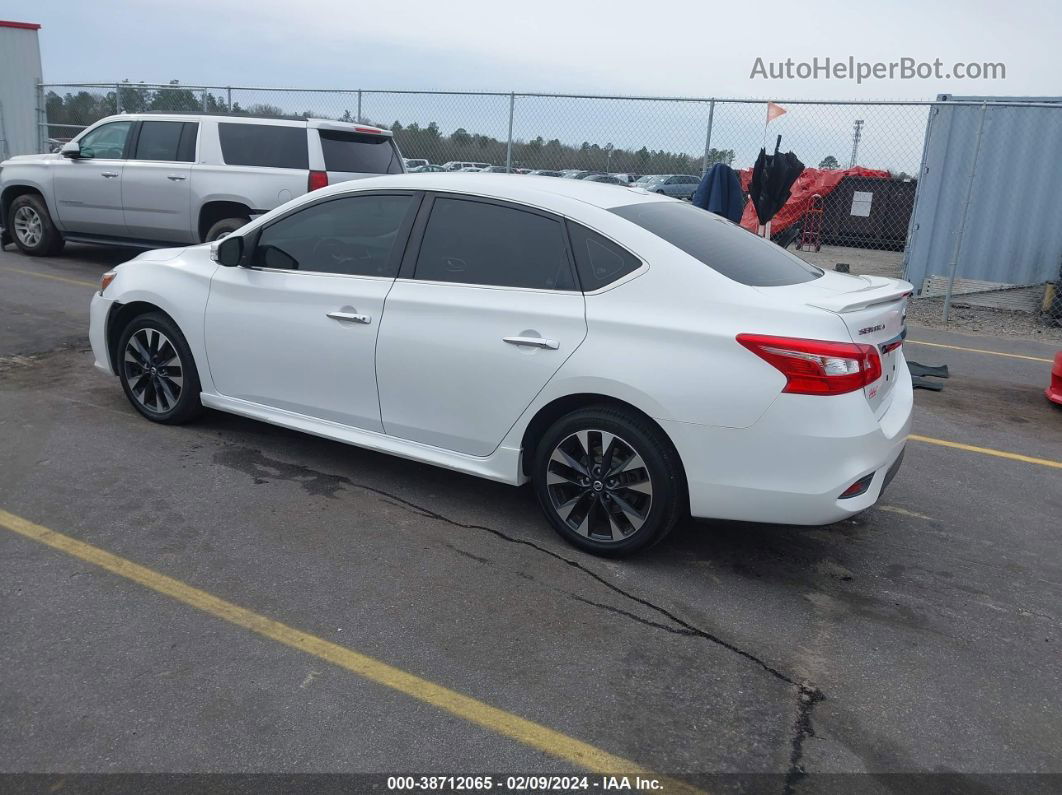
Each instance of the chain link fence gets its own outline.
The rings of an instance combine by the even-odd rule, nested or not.
[[[911,279],[922,301],[915,315],[926,321],[963,321],[963,312],[1006,314],[1015,324],[1062,325],[1061,224],[1021,210],[1022,180],[1034,179],[1043,208],[1057,207],[1062,174],[1053,164],[1047,177],[1041,150],[1047,129],[1062,141],[1062,104],[999,101],[871,102],[777,101],[786,112],[768,123],[766,101],[758,100],[367,90],[319,90],[122,83],[40,86],[41,151],[54,151],[91,123],[117,112],[181,112],[299,118],[314,117],[369,124],[391,129],[404,157],[439,165],[482,164],[520,173],[582,170],[615,182],[658,175],[648,188],[689,199],[702,174],[717,162],[738,170],[744,189],[761,146],[771,152],[779,135],[782,151],[793,151],[807,167],[788,204],[771,223],[772,239],[807,260],[827,269]],[[749,205],[741,223],[754,231],[759,225]],[[973,262],[987,249],[992,251],[987,264]],[[944,125],[939,114],[942,108],[952,114]]]

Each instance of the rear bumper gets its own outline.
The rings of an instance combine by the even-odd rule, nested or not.
[[[875,418],[862,392],[830,398],[782,394],[755,425],[740,430],[666,421],[660,422],[675,444],[686,469],[692,515],[698,517],[799,525],[822,525],[842,520],[873,505],[898,469],[911,423],[913,392],[904,363],[904,376],[894,387],[887,410],[880,418]],[[857,497],[838,499],[846,488],[867,475],[873,475],[868,489]]]

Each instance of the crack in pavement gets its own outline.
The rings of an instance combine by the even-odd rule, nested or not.
[[[298,482],[310,494],[333,498],[343,485],[371,493],[398,507],[407,509],[419,515],[463,529],[485,532],[507,542],[528,547],[575,569],[616,594],[666,618],[679,628],[644,619],[627,611],[572,595],[576,599],[592,606],[619,614],[651,627],[682,635],[701,638],[731,652],[756,665],[776,679],[796,689],[799,697],[798,711],[790,744],[789,766],[785,778],[784,795],[791,795],[796,784],[807,774],[802,765],[804,740],[809,736],[815,736],[810,719],[815,705],[827,697],[811,683],[799,682],[759,657],[686,621],[667,609],[623,589],[583,564],[530,540],[510,535],[500,530],[484,525],[459,521],[380,488],[357,482],[347,476],[322,473],[301,464],[283,462],[267,457],[261,450],[233,443],[214,455],[214,462],[245,473],[256,479],[264,474],[269,477]]]

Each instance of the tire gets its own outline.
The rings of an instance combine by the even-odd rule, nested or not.
[[[65,242],[62,235],[53,223],[43,199],[38,194],[24,194],[15,198],[11,203],[6,221],[7,229],[18,248],[25,254],[32,256],[52,256],[61,252]]]
[[[663,540],[686,513],[686,484],[679,457],[669,439],[655,425],[634,412],[606,406],[576,410],[557,420],[541,438],[533,458],[532,481],[539,503],[554,529],[569,543],[594,554],[613,557],[626,556]],[[587,446],[598,467],[609,458],[614,476],[610,478],[588,466]],[[622,464],[611,461],[614,455],[622,455]]]
[[[126,396],[137,411],[151,421],[166,424],[179,424],[187,422],[200,415],[203,409],[200,399],[201,388],[192,354],[183,335],[170,318],[161,313],[148,313],[133,318],[121,333],[116,353],[119,376]]]
[[[227,234],[237,230],[244,225],[250,222],[250,219],[246,217],[234,217],[221,220],[212,225],[208,231],[204,242],[212,242],[220,238],[223,234]]]

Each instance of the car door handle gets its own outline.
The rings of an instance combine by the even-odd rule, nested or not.
[[[182,181],[187,178],[183,175],[171,174],[166,177],[172,181]]]
[[[559,344],[556,340],[534,337],[511,336],[503,338],[503,341],[510,344],[525,347],[533,347],[552,350],[558,350]]]
[[[112,172],[104,171],[106,172],[101,172],[101,176],[105,178],[115,178],[120,175],[116,172]]]
[[[337,320],[363,324],[371,324],[371,316],[364,314],[360,314],[336,311],[327,313],[327,317]]]

